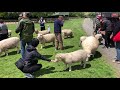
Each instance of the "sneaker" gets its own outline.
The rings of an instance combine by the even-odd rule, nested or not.
[[[113,60],[113,62],[120,62],[120,60]]]
[[[33,75],[29,73],[25,73],[25,77],[28,78],[34,78],[34,76]]]

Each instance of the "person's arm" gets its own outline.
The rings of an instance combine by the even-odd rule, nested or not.
[[[35,57],[36,57],[43,60],[48,61],[50,62],[51,60],[42,55],[36,51],[35,53]]]
[[[21,32],[23,28],[24,27],[22,22],[21,21],[18,25],[17,29],[14,31],[17,33]]]
[[[59,21],[59,25],[62,26],[63,26],[63,21]]]

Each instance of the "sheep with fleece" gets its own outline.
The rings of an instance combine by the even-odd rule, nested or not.
[[[55,44],[55,36],[52,32],[51,34],[41,35],[43,34],[38,34],[37,38],[42,45],[41,46],[41,50],[43,48],[43,44],[45,47],[45,43],[48,43],[53,42],[53,47]]]
[[[87,37],[84,41],[83,40],[81,44],[83,49],[86,51],[88,51],[86,52],[90,55],[94,55],[92,56],[94,57],[95,52],[99,46],[99,42],[97,38],[93,36],[91,36]]]
[[[84,50],[77,50],[69,53],[60,53],[55,55],[55,60],[52,60],[52,62],[57,62],[61,61],[64,62],[65,66],[65,71],[67,69],[67,65],[69,67],[69,71],[71,71],[71,67],[72,63],[81,62],[81,64],[83,67],[84,69],[86,66],[86,60],[87,62],[90,56],[91,55],[87,54],[88,53]]]
[[[49,34],[51,32],[49,30],[45,30],[41,31],[35,30],[35,33],[38,34],[43,34],[41,35]]]
[[[69,37],[73,37],[73,33],[71,29],[63,29],[62,31],[62,35],[64,39]]]
[[[3,52],[5,52],[5,55],[8,55],[8,49],[11,49],[16,47],[17,49],[17,53],[19,53],[19,43],[20,39],[17,37],[12,37],[5,39],[1,41],[0,42],[0,54]]]
[[[104,39],[102,39],[102,35],[101,34],[97,34],[94,36],[98,41],[99,39],[99,43],[102,43],[100,42]],[[81,36],[80,38],[79,47],[81,45],[82,41],[83,41],[88,37],[90,36]]]

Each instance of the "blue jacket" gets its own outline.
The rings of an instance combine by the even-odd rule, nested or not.
[[[61,27],[63,26],[63,22],[58,19],[57,18],[54,22],[54,33],[61,33]]]

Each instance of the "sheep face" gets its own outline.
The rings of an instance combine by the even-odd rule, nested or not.
[[[44,39],[43,38],[43,35],[42,34],[38,34],[37,38],[40,40]]]

